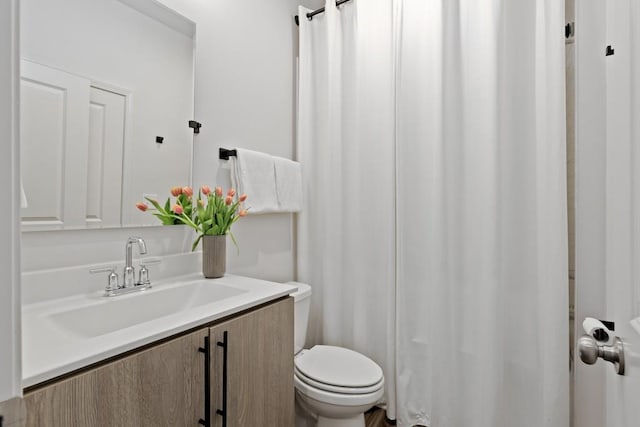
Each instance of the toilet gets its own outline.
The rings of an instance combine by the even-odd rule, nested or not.
[[[310,307],[311,287],[304,283],[289,282],[298,287],[298,291],[292,294],[294,298],[295,329],[294,348],[294,378],[296,402],[297,406],[314,420],[318,427],[365,427],[364,413],[382,398],[384,391],[384,380],[382,369],[369,358],[355,351],[340,347],[321,345],[317,345],[309,349],[304,349]]]

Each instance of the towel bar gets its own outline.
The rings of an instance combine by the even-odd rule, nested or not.
[[[229,157],[233,156],[237,156],[237,152],[235,149],[231,150],[223,148],[219,148],[219,159],[225,160],[229,160]]]

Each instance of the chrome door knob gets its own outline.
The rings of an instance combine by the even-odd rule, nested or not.
[[[598,352],[599,350],[597,342],[593,337],[586,335],[582,335],[578,340],[578,347],[580,359],[586,364],[590,365],[595,364],[598,358]]]
[[[584,335],[579,338],[577,343],[580,359],[586,364],[592,365],[600,358],[606,361],[613,363],[617,373],[620,375],[624,375],[625,369],[624,346],[622,340],[618,337],[614,337],[613,343],[611,346],[598,344],[595,338],[589,335]]]

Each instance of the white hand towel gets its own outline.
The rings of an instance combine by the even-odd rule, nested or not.
[[[278,201],[278,207],[280,212],[297,212],[301,211],[302,205],[302,173],[300,163],[281,157],[274,157],[276,184],[276,189]]]
[[[236,149],[237,155],[231,158],[232,163],[231,172],[232,185],[237,190],[238,194],[246,193],[248,197],[245,204],[249,209],[249,214],[273,212],[278,211],[278,206],[276,188],[274,160],[272,156],[264,153],[243,149]]]

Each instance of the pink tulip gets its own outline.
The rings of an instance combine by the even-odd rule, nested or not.
[[[221,197],[223,193],[223,192],[222,188],[218,186],[219,187],[215,187],[215,192],[216,196]]]
[[[177,215],[181,215],[184,211],[181,205],[176,204],[172,206],[172,211]]]
[[[186,195],[186,196],[190,198],[193,194],[193,190],[191,187],[187,186],[186,186],[182,188],[182,193]]]
[[[227,195],[231,197],[235,196],[236,192],[236,190],[232,188],[230,188],[227,193]]]
[[[232,205],[230,204],[234,201],[233,200],[232,196],[227,196],[225,200],[225,204],[228,205]]]
[[[170,189],[170,193],[173,195],[171,196],[178,197],[181,193],[182,195],[182,189],[183,188],[175,186],[177,187],[173,187]]]
[[[248,211],[246,210],[240,210],[238,214],[239,217],[243,217],[247,215]]]
[[[247,199],[247,195],[246,194],[242,194],[239,198],[240,202],[243,202]]]
[[[142,202],[138,202],[137,201],[136,206],[139,210],[143,212],[147,211],[149,206],[146,203]]]
[[[201,192],[206,196],[208,196],[211,192],[211,188],[207,185],[203,185],[201,188]]]

